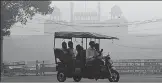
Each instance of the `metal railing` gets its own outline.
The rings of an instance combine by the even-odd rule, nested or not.
[[[147,59],[149,60],[138,60],[138,62],[136,61],[115,61],[113,65],[115,66],[115,68],[120,72],[118,73],[123,73],[138,74],[136,73],[141,74],[161,74],[162,72],[162,60],[158,59],[149,59],[151,60]]]
[[[162,60],[161,60],[155,59],[157,60],[148,61],[150,60],[140,60],[136,61],[130,60],[118,61],[114,61],[113,64],[117,71],[121,74],[162,74]],[[54,64],[46,63],[43,61],[32,61],[30,62],[29,62],[25,64],[18,64],[20,65],[16,64],[12,65],[13,69],[9,72],[11,73],[9,74],[14,74],[12,73],[11,72],[13,72],[18,73],[16,72],[22,73],[26,75],[28,74],[41,75],[45,75],[46,72],[56,72],[56,65]],[[9,65],[7,66],[12,66],[10,65]]]

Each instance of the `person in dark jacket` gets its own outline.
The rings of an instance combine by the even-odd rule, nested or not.
[[[66,65],[69,61],[70,57],[69,56],[69,52],[67,48],[67,43],[66,42],[62,42],[62,48],[63,54],[59,56],[61,60],[61,62],[65,63]]]
[[[97,56],[97,57],[94,62],[95,66],[94,64],[95,68],[96,74],[97,77],[100,72],[101,68],[100,64],[101,65],[104,65],[104,62],[101,60],[103,55],[102,53],[103,49],[100,51],[99,48],[99,44],[97,42],[95,45],[95,49],[98,55]]]
[[[62,42],[62,49],[65,54],[69,53],[67,51],[67,43],[66,42]]]

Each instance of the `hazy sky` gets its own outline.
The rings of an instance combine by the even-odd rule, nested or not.
[[[110,14],[108,13],[112,10],[111,9],[114,5],[118,5],[121,9],[123,13],[124,16],[130,21],[146,20],[154,18],[162,18],[162,1],[100,1],[101,12],[101,20],[105,20],[110,19]],[[97,4],[99,1],[73,1],[74,3],[74,10],[75,12],[82,11],[97,11]],[[54,5],[61,9],[62,15],[62,19],[65,20],[70,20],[70,2],[73,2],[71,1],[54,1],[53,0],[52,5]],[[86,10],[85,7],[85,3],[86,5]]]
[[[162,1],[100,1],[101,9],[101,21],[108,20],[110,19],[110,15],[109,13],[114,5],[118,5],[121,9],[125,17],[129,22],[132,21],[138,21],[149,20],[153,19],[162,18]],[[39,24],[36,22],[41,21],[43,22],[43,20],[36,19],[38,20],[33,20],[25,26],[23,26],[27,28],[17,27],[16,26],[21,26],[18,22],[14,28],[11,29],[12,33],[10,34],[15,35],[30,35],[34,33],[34,35],[41,35],[43,34],[44,26],[43,24]],[[89,11],[97,11],[97,6],[99,1],[73,1],[74,3],[74,12]],[[133,31],[140,33],[142,32],[143,34],[143,29],[147,29],[152,28],[149,30],[144,30],[144,33],[162,33],[162,23],[155,23],[151,24],[147,24],[138,26],[134,26],[138,28],[134,29],[133,30],[131,25],[131,27],[129,27],[128,31]],[[71,1],[52,1],[51,7],[52,6],[56,6],[61,9],[60,10],[62,13],[62,20],[65,20],[70,21],[70,2],[73,2]],[[37,15],[33,18],[42,18],[49,19],[49,16],[45,16]],[[42,32],[39,33],[34,31],[32,31],[34,27],[36,31],[37,30]],[[86,10],[85,7],[85,3],[86,5]]]

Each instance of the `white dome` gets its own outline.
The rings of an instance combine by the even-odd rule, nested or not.
[[[116,5],[111,8],[111,13],[114,14],[122,14],[122,12],[119,6]]]

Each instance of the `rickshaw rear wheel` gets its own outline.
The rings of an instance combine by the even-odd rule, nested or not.
[[[66,79],[65,73],[60,71],[60,72],[57,73],[57,80],[60,82],[64,82]]]
[[[81,76],[74,76],[73,78],[75,82],[80,82],[82,78]]]

